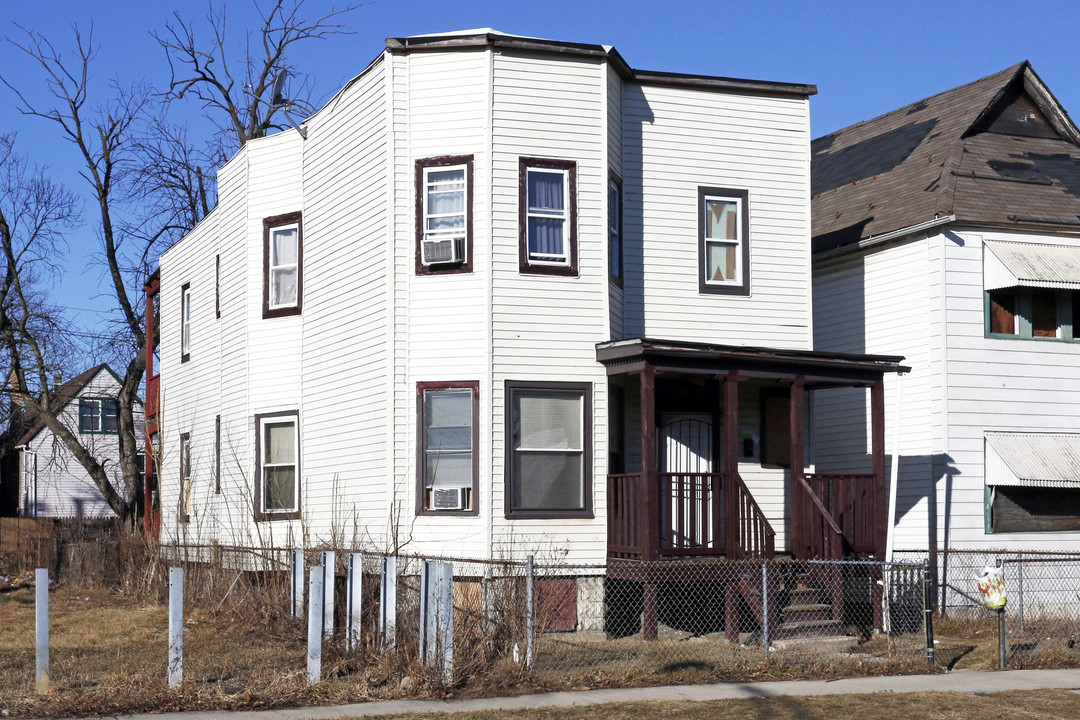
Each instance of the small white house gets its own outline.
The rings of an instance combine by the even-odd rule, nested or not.
[[[882,528],[883,445],[878,441],[874,470],[856,478],[866,500],[823,549],[807,539],[827,519],[806,501],[813,448],[804,443],[809,393],[819,387],[856,386],[881,409],[883,373],[897,371],[899,359],[812,352],[808,101],[814,86],[634,70],[609,46],[541,40],[480,30],[388,40],[385,51],[299,128],[249,142],[218,172],[218,206],[198,227],[159,258],[160,366],[147,371],[160,485],[163,541],[286,545],[342,540],[384,549],[482,559],[548,552],[582,564],[673,555],[724,557],[877,551]]]
[[[116,516],[91,477],[66,446],[44,424],[38,423],[30,427],[17,442],[18,472],[18,514],[25,517],[90,519],[102,519]],[[115,488],[123,494],[124,483],[119,460],[120,456],[117,396],[122,382],[108,366],[103,364],[90,368],[57,388],[56,392],[59,420],[78,435],[80,443],[104,466]],[[141,408],[136,417],[137,428],[142,426]]]
[[[1080,269],[1080,132],[1027,62],[814,140],[814,346],[830,351],[904,354],[913,371],[903,379],[899,462],[897,548],[928,549],[1079,550],[1080,544]],[[842,472],[866,465],[864,404],[839,392],[816,406],[819,433],[816,459],[824,471]],[[894,434],[895,407],[887,407],[889,448]],[[890,383],[889,398],[901,396]]]

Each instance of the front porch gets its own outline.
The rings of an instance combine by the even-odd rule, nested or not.
[[[732,560],[771,558],[779,551],[798,559],[835,559],[883,555],[886,529],[883,373],[902,371],[901,358],[742,348],[628,339],[597,347],[597,359],[606,366],[612,390],[611,468],[617,470],[607,478],[608,559],[615,562],[651,562],[679,558],[722,558]],[[813,391],[847,387],[869,391],[869,473],[828,475],[808,471],[808,397]],[[754,474],[753,487],[770,498],[767,513],[742,473]],[[756,391],[762,402],[746,397],[745,386]],[[777,548],[778,528],[783,542]]]

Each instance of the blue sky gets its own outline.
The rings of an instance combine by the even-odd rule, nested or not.
[[[948,2],[870,0],[829,2],[693,0],[487,0],[374,0],[352,14],[353,33],[301,47],[294,60],[314,77],[314,100],[328,98],[382,50],[384,38],[488,26],[509,33],[615,46],[633,68],[816,84],[820,93],[811,99],[812,132],[815,137],[997,71],[1027,58],[1067,110],[1080,114],[1080,46],[1075,37],[1080,24],[1080,2],[1031,0],[1022,4],[1000,0]],[[189,19],[205,15],[206,0],[175,0],[171,3],[122,0],[88,3],[83,0],[5,1],[3,16],[46,35],[59,48],[71,46],[71,22],[86,30],[93,23],[95,43],[100,46],[95,80],[145,81],[164,86],[169,66],[149,31],[162,26],[173,8]],[[57,141],[55,130],[40,120],[19,115],[10,92],[0,87],[0,132],[18,131],[20,151],[54,170],[57,177],[82,193],[71,147]],[[86,264],[86,253],[98,245],[91,227],[86,227],[70,235],[70,269],[57,291],[61,304],[74,308],[98,308],[104,303],[97,292],[101,269]],[[0,74],[32,92],[41,87],[40,77],[19,51],[7,44],[0,47]],[[238,51],[246,40],[241,28],[258,24],[249,0],[229,0],[228,7]],[[99,314],[79,311],[79,321],[89,327],[99,320]],[[311,14],[333,5],[325,0],[307,0]],[[17,38],[20,30],[4,22],[2,35]]]

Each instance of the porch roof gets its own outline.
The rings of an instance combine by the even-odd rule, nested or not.
[[[911,368],[900,365],[904,357],[735,346],[638,338],[599,343],[596,347],[597,360],[606,367],[609,375],[636,373],[651,364],[656,370],[687,373],[724,374],[735,369],[742,375],[778,378],[805,376],[808,385],[858,385],[879,380],[888,372],[909,372]]]

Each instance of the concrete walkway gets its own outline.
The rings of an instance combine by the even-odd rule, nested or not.
[[[333,706],[260,711],[234,711],[179,712],[120,716],[125,720],[203,720],[225,716],[232,720],[324,720],[332,718],[354,718],[401,714],[415,715],[425,713],[491,710],[504,711],[530,708],[583,706],[610,703],[656,701],[701,701],[782,696],[808,696],[889,692],[957,692],[988,693],[1012,690],[1055,689],[1080,690],[1080,669],[1059,670],[973,671],[957,671],[947,674],[853,678],[836,680],[809,680],[676,686],[559,692],[498,698],[435,700],[400,700]]]

